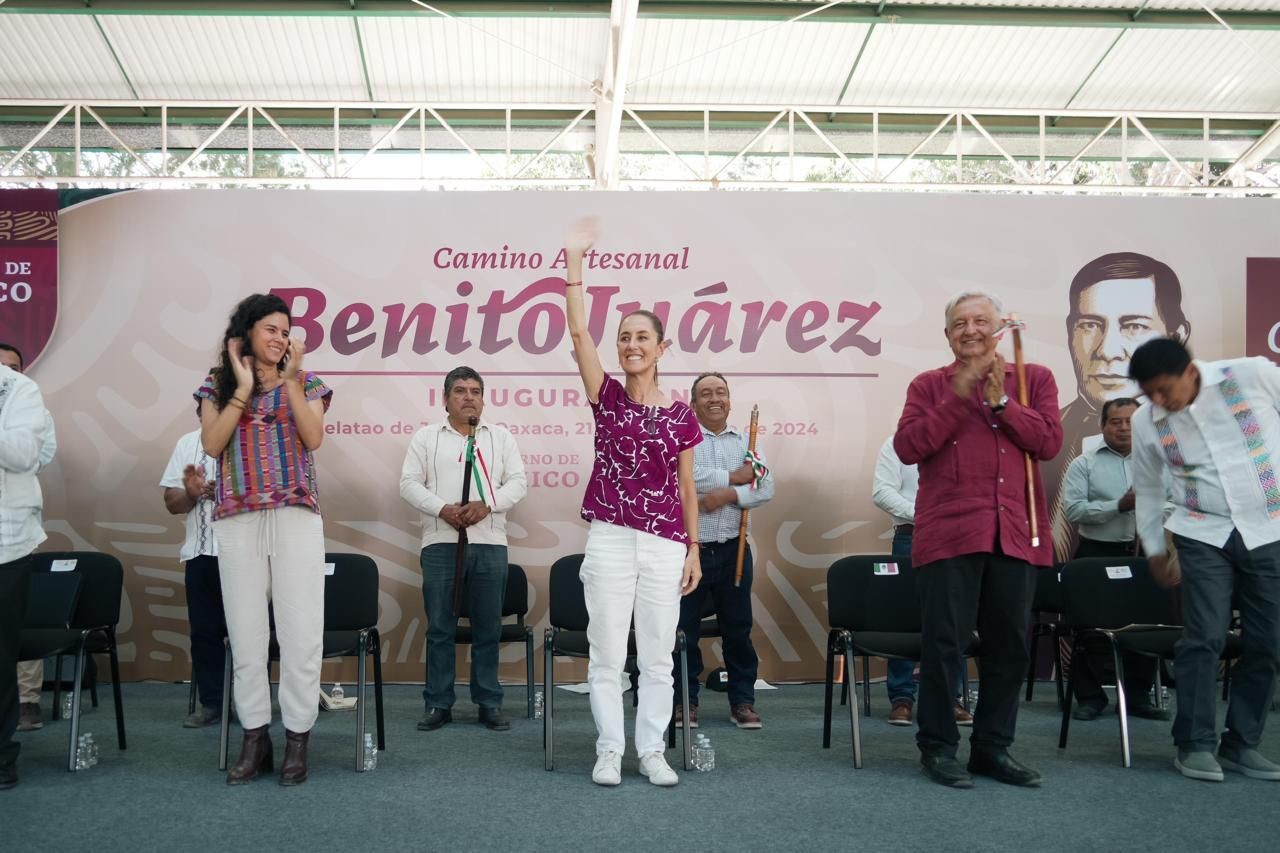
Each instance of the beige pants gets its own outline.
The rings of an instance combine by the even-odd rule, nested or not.
[[[219,568],[227,626],[233,654],[234,699],[240,722],[248,730],[271,723],[271,701],[268,662],[269,628],[268,604],[272,602],[281,658],[279,702],[285,728],[295,732],[309,732],[318,717],[324,606],[324,542],[321,515],[297,506],[243,513],[213,522],[219,548]]]
[[[43,679],[43,660],[19,662],[16,666],[19,696],[19,703],[24,704],[39,704]]]

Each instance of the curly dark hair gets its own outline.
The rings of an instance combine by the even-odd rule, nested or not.
[[[218,359],[220,363],[210,371],[214,379],[215,395],[214,402],[220,411],[235,394],[237,384],[228,349],[229,339],[240,338],[248,348],[252,328],[262,318],[275,313],[282,313],[291,320],[289,308],[282,298],[273,294],[252,294],[238,303],[231,316],[221,342]],[[258,380],[255,374],[253,394],[260,392]],[[284,366],[284,359],[277,365],[281,370]],[[245,355],[253,355],[246,348]]]

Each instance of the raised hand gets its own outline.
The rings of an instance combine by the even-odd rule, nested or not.
[[[288,381],[301,375],[301,368],[305,351],[305,345],[300,339],[291,337],[284,361],[285,365],[281,375],[284,381]]]
[[[252,356],[244,354],[243,339],[235,338],[230,338],[227,343],[228,356],[237,383],[238,391],[246,392],[245,397],[255,387],[255,376]]]
[[[568,253],[581,256],[594,245],[599,235],[599,220],[593,216],[588,216],[577,221],[565,236],[565,247]]]
[[[190,499],[197,501],[206,495],[209,485],[206,481],[203,469],[193,464],[188,464],[183,471],[183,488]]]
[[[1005,395],[1005,387],[1004,383],[1005,373],[1005,362],[998,352],[994,354],[984,389],[984,396],[986,401],[990,406],[995,407]]]

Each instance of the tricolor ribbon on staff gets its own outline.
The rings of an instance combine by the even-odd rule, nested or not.
[[[754,450],[748,450],[745,455],[744,460],[746,464],[750,465],[753,471],[753,479],[750,485],[751,490],[759,489],[759,482],[769,474],[769,468],[765,465],[761,456]]]
[[[474,439],[469,437],[464,450],[459,457],[459,462],[466,461],[472,463],[471,470],[474,483],[481,501],[488,504],[484,483],[488,484],[488,495],[493,495],[494,491],[488,467],[480,449],[475,443]]]

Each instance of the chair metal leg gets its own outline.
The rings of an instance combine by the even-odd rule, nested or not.
[[[824,708],[822,747],[830,749],[832,721],[832,710],[834,686],[835,638],[829,635],[825,671]]]
[[[1166,710],[1163,694],[1162,679],[1161,671],[1163,662],[1161,658],[1156,658],[1155,674],[1154,675],[1153,696],[1156,707],[1161,710]]]
[[[553,653],[554,637],[552,629],[548,628],[544,635],[544,703],[543,726],[544,756],[544,769],[548,771],[554,771],[554,751],[553,747],[554,735],[553,721],[554,711],[554,683],[553,679],[554,657]]]
[[[863,691],[864,715],[870,718],[871,712],[870,686],[869,669],[869,656],[864,655],[862,658],[862,677]],[[889,659],[885,659],[887,665]]]
[[[229,642],[224,637],[224,664],[222,708],[220,730],[219,759],[218,770],[226,771],[228,760],[228,751],[230,711],[232,704],[232,692],[233,686],[232,675],[233,661]]]
[[[861,769],[863,765],[860,723],[857,704],[856,688],[848,701],[853,750],[853,757],[855,769]],[[845,673],[846,683],[852,684],[854,676],[852,658],[853,648],[848,635],[844,637],[845,647]]]
[[[1059,749],[1064,749],[1067,743],[1073,696],[1077,671],[1074,665],[1068,678],[1062,709],[1062,720],[1058,745]],[[1080,651],[1078,642],[1073,642],[1072,659],[1075,660]]]
[[[373,660],[375,702],[375,717],[377,733],[377,747],[380,752],[385,751],[385,728],[383,706],[383,686],[380,635],[376,629],[372,629],[370,633],[370,648]]]
[[[531,628],[526,628],[525,634],[527,673],[527,719],[534,719],[534,704],[535,676],[533,655],[534,657],[534,650],[533,633]]]
[[[682,729],[683,751],[683,766],[686,771],[693,769],[692,760],[692,746],[689,693],[688,686],[688,672],[687,649],[684,635],[682,633],[678,641],[680,653],[681,694],[683,713]]]
[[[69,728],[68,751],[68,772],[77,772],[76,764],[81,708],[81,688],[86,656],[83,640],[77,650],[75,675],[73,691],[71,724]]]
[[[970,697],[970,683],[968,671],[968,666],[969,658],[961,656],[961,684],[962,694],[961,699],[963,707],[967,712],[972,713]]]
[[[1029,662],[1026,683],[1025,701],[1032,702],[1036,670],[1038,643],[1041,634],[1038,621],[1039,615],[1037,614],[1037,621],[1032,624],[1029,648]]]
[[[1060,711],[1066,703],[1063,673],[1063,668],[1064,664],[1061,647],[1061,633],[1056,630],[1051,634],[1053,645],[1053,649],[1055,664],[1055,681],[1058,705]]]
[[[360,773],[364,772],[364,748],[363,744],[366,718],[366,680],[368,645],[368,633],[363,633],[359,636],[357,650],[357,689],[355,745],[355,772]]]
[[[188,713],[191,714],[195,712],[197,697],[197,684],[193,667],[191,674],[188,701]]]
[[[842,677],[840,703],[841,706],[845,705],[849,701],[850,683]],[[840,667],[843,675],[844,670],[843,653],[841,653],[842,661],[841,659]]]
[[[99,705],[99,699],[97,691],[98,675],[96,658],[91,654],[86,654],[85,675],[90,693],[91,703],[92,708],[96,709]]]
[[[1127,714],[1127,700],[1124,682],[1124,672],[1122,658],[1119,647],[1114,638],[1110,638],[1112,651],[1116,674],[1117,714],[1120,726],[1122,755],[1122,766],[1127,768],[1131,766],[1130,741]]]
[[[62,685],[63,662],[64,654],[57,654],[55,661],[55,678],[54,682],[53,711],[52,717],[54,721],[62,719],[62,703],[61,699]]]
[[[127,745],[122,700],[122,690],[116,640],[113,632],[109,637],[110,644],[109,649],[109,659],[112,677],[113,699],[115,706],[115,717],[117,732],[118,747],[121,751],[127,749]]]

